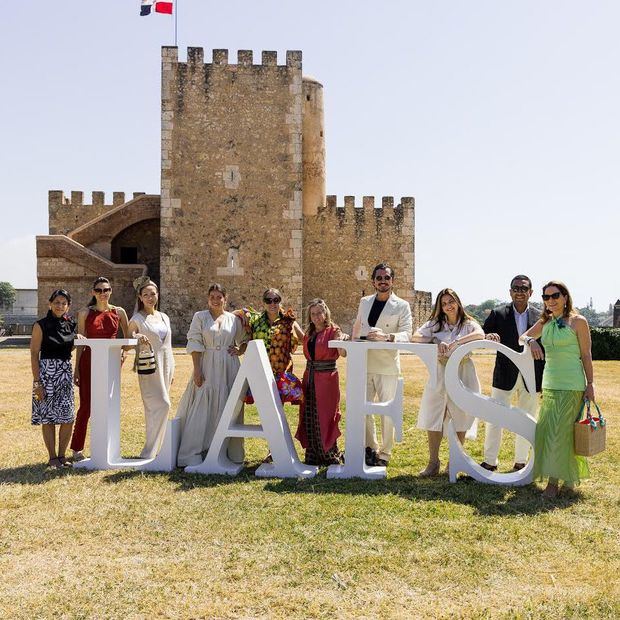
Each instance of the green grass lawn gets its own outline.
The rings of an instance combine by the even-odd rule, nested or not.
[[[299,481],[256,479],[252,473],[268,450],[264,441],[247,441],[248,468],[237,478],[166,473],[64,471],[45,473],[46,456],[39,428],[30,427],[30,370],[27,350],[0,350],[0,618],[389,618],[620,618],[619,484],[620,362],[595,362],[595,377],[600,403],[609,420],[607,452],[590,459],[592,478],[582,484],[579,496],[544,503],[537,485],[521,488],[494,487],[463,480],[451,485],[446,475],[427,481],[415,476],[426,464],[426,436],[414,428],[425,376],[423,365],[413,356],[404,357],[405,413],[402,444],[397,444],[386,481],[326,480],[324,470],[316,479]],[[128,368],[123,369],[122,455],[136,456],[143,443],[143,417],[136,377]],[[172,394],[174,411],[190,375],[191,360],[178,349],[176,378]],[[487,394],[494,356],[477,354],[474,359]],[[477,441],[466,444],[470,454],[481,461],[483,431]],[[505,470],[513,463],[507,439],[501,457]],[[298,410],[287,406],[287,414],[294,434]],[[443,445],[442,462],[447,462],[447,445]]]

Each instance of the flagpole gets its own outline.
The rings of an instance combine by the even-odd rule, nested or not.
[[[174,15],[174,45],[176,48],[177,44],[177,14],[178,10],[179,0],[177,0],[173,9]]]

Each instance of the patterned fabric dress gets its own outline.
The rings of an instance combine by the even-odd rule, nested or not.
[[[79,362],[80,377],[79,388],[80,402],[70,447],[75,451],[83,451],[88,423],[90,416],[91,386],[91,349],[85,346]],[[85,334],[87,338],[116,338],[120,321],[120,317],[115,307],[103,312],[90,308],[85,321]]]
[[[257,312],[251,309],[246,309],[234,312],[237,315],[244,314],[248,322],[248,334],[251,339],[262,339],[265,345],[282,403],[288,402],[299,405],[302,395],[301,381],[293,373],[293,367],[292,354],[295,350],[298,343],[293,327],[296,318],[291,308],[285,313],[281,311],[273,323],[269,322],[267,312]],[[249,404],[254,402],[249,390],[245,402]]]
[[[74,402],[73,379],[71,360],[74,339],[76,334],[76,322],[71,318],[65,315],[58,319],[49,310],[47,316],[37,322],[42,331],[42,339],[39,363],[40,382],[45,392],[45,400],[39,401],[33,398],[32,405],[32,425],[51,424],[71,424],[74,420]]]
[[[542,336],[546,362],[543,377],[543,390],[539,418],[536,429],[533,475],[536,480],[545,477],[555,478],[572,485],[589,476],[589,468],[585,458],[574,454],[574,423],[581,409],[585,387],[585,378],[577,336],[574,330],[561,319],[554,319],[544,324]]]
[[[300,405],[298,429],[295,436],[305,449],[305,463],[311,465],[329,465],[342,463],[336,440],[340,435],[339,422],[341,415],[339,407],[340,399],[339,376],[335,361],[339,356],[338,349],[327,346],[330,340],[340,339],[342,335],[338,326],[330,326],[310,338],[306,335],[303,342],[304,354],[308,363],[303,378],[303,399]]]

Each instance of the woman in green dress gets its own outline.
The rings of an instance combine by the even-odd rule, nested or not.
[[[549,478],[543,494],[547,499],[557,497],[559,490],[559,480],[563,481],[563,488],[570,490],[584,478],[590,477],[586,459],[575,454],[574,447],[573,425],[585,400],[595,401],[590,331],[587,320],[573,309],[572,298],[565,284],[553,280],[543,287],[543,299],[545,308],[540,320],[521,336],[521,341],[530,347],[534,359],[546,359],[542,385],[543,391],[539,419],[536,430],[534,463],[533,474],[535,479]],[[543,350],[535,340],[542,336]]]

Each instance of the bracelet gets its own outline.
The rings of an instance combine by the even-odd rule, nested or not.
[[[41,385],[40,381],[33,381],[33,388],[36,389],[40,387],[41,387]]]
[[[536,339],[532,337],[526,337],[525,340],[525,344],[527,344],[529,346],[532,341]]]

